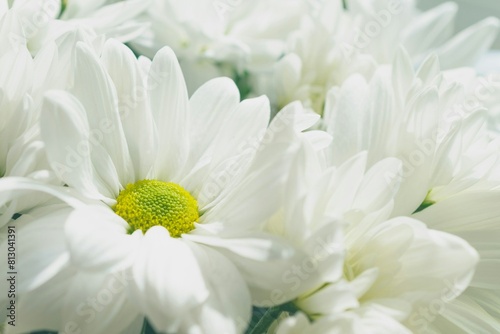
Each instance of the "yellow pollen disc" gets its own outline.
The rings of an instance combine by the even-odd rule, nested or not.
[[[162,226],[166,228],[172,237],[180,237],[183,233],[187,233],[194,229],[194,223],[198,221],[199,215],[197,201],[192,197],[190,193],[180,186],[174,183],[154,180],[142,180],[128,185],[118,194],[117,203],[114,209],[115,213],[122,217],[130,225],[132,232],[139,229],[145,232],[150,228],[154,226]]]

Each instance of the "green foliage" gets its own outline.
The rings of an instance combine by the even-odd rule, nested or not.
[[[283,315],[287,316],[295,314],[297,311],[297,307],[291,302],[270,308],[261,308],[255,307],[253,308],[252,317],[249,326],[244,334],[266,334],[273,323]]]

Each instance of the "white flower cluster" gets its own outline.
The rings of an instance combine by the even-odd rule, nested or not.
[[[500,26],[498,18],[488,18],[456,34],[453,26],[458,7],[451,2],[421,13],[413,0],[0,0],[0,313],[1,333],[112,334],[116,333],[267,334],[494,334],[500,332],[500,73],[477,74],[473,67],[490,48]]]

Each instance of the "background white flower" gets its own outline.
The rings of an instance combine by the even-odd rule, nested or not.
[[[479,108],[466,110],[467,96],[463,83],[452,79],[456,77],[439,71],[439,64],[436,57],[427,58],[415,75],[409,58],[401,52],[397,57],[390,73],[383,74],[386,69],[379,69],[369,84],[360,76],[350,78],[339,91],[331,91],[331,107],[325,117],[329,132],[334,136],[332,159],[338,163],[364,150],[368,150],[368,160],[370,165],[387,157],[397,157],[403,161],[402,184],[396,196],[393,216],[405,215],[415,217],[434,229],[454,234],[468,241],[480,254],[481,258],[470,288],[443,312],[450,312],[443,321],[436,312],[422,324],[421,314],[415,314],[410,317],[413,326],[427,330],[435,325],[439,332],[447,332],[446,328],[460,328],[465,331],[479,328],[483,331],[498,330],[498,322],[495,318],[495,302],[490,298],[498,289],[496,284],[491,285],[489,272],[498,260],[497,245],[486,241],[498,228],[498,212],[495,204],[499,184],[498,165],[498,139],[488,134],[488,115]],[[458,314],[457,308],[470,310]],[[470,316],[475,317],[473,323],[468,320]],[[476,308],[482,316],[476,315]]]
[[[377,65],[392,64],[399,47],[403,46],[408,51],[413,66],[418,66],[432,53],[436,53],[445,69],[474,65],[489,48],[497,35],[499,24],[498,19],[489,18],[465,30],[452,38],[453,23],[457,8],[455,3],[447,3],[422,14],[416,7],[416,2],[412,0],[396,1],[347,1],[347,9],[343,9],[343,0],[332,1],[316,1],[316,11],[305,12],[299,28],[288,36],[288,46],[284,51],[285,55],[274,67],[271,79],[263,76],[260,80],[254,80],[254,91],[268,94],[278,109],[292,101],[297,99],[319,114],[323,114],[327,92],[333,87],[340,86],[351,75],[357,73],[369,80]]]
[[[192,92],[204,82],[212,78],[223,75],[247,80],[246,76],[263,72],[267,74],[272,66],[283,53],[287,35],[298,27],[303,13],[309,9],[306,1],[300,0],[245,1],[241,0],[232,0],[172,1],[154,0],[143,20],[151,23],[150,29],[131,43],[134,49],[143,54],[151,56],[164,45],[170,46],[177,54],[185,75],[189,91]]]
[[[379,162],[365,172],[368,155],[361,153],[343,164],[322,171],[319,161],[315,163],[314,154],[305,149],[296,170],[291,179],[283,214],[272,220],[270,229],[276,233],[287,237],[308,255],[296,271],[295,280],[287,279],[286,283],[295,283],[284,287],[301,294],[293,303],[300,310],[320,323],[311,326],[333,331],[338,326],[351,333],[370,325],[371,331],[382,332],[388,328],[401,328],[412,312],[428,305],[437,298],[446,303],[460,295],[467,287],[472,277],[478,257],[474,249],[463,240],[452,235],[428,229],[422,222],[403,217],[388,220],[393,208],[393,197],[398,187],[397,172],[401,166],[399,160],[390,158]],[[277,331],[288,326],[297,331],[304,323],[300,321],[291,325],[286,319]],[[386,321],[372,321],[375,313]]]
[[[67,32],[78,28],[90,34],[96,33],[100,35],[104,35],[108,38],[115,38],[125,42],[141,34],[146,27],[143,23],[137,23],[134,19],[148,7],[149,1],[136,0],[122,1],[105,0],[85,1],[73,0],[69,1],[51,0],[0,0],[0,16],[4,15],[9,9],[15,12],[23,28],[23,33],[11,31],[8,36],[10,40],[14,41],[26,38],[28,42],[28,47],[31,53],[35,54],[46,44]]]
[[[490,17],[454,35],[454,24],[458,6],[453,2],[447,2],[425,12],[418,11],[415,0],[400,0],[396,1],[384,0],[348,0],[348,14],[355,25],[356,33],[352,36],[351,45],[354,49],[360,48],[362,52],[370,54],[381,64],[387,64],[392,62],[400,45],[407,49],[414,63],[419,64],[432,52],[437,54],[444,69],[475,65],[478,60],[491,46],[496,37],[500,24],[498,18]]]

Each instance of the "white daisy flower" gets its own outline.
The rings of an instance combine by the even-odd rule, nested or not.
[[[278,61],[273,70],[273,81],[265,81],[255,89],[270,94],[274,104],[278,110],[294,100],[299,100],[308,108],[321,115],[323,114],[326,94],[331,87],[340,86],[350,75],[355,73],[363,75],[367,78],[371,77],[376,67],[376,62],[371,56],[358,53],[354,54],[350,57],[346,57],[338,42],[337,37],[345,33],[342,24],[340,12],[342,9],[338,7],[337,16],[332,18],[328,25],[335,23],[336,27],[326,26],[324,22],[314,17],[308,17],[302,27],[291,35],[287,44],[286,55]]]
[[[367,155],[362,152],[337,167],[331,167],[323,171],[306,150],[290,182],[291,186],[281,219],[272,222],[274,232],[288,237],[298,248],[304,250],[309,256],[296,271],[294,276],[287,276],[289,285],[283,287],[296,291],[303,288],[300,296],[293,302],[294,306],[318,322],[313,324],[311,329],[335,332],[335,328],[343,328],[348,333],[363,332],[362,328],[370,328],[369,332],[380,333],[389,328],[402,329],[402,333],[410,333],[406,321],[413,311],[431,305],[436,300],[444,304],[455,298],[466,289],[471,280],[478,257],[476,251],[463,240],[450,234],[428,229],[422,222],[406,217],[389,218],[393,208],[393,197],[397,190],[399,183],[397,172],[401,167],[401,162],[393,158],[382,160],[366,171]],[[285,320],[278,328],[278,333],[297,332],[310,325],[298,320]],[[312,281],[317,285],[311,288]]]
[[[11,33],[8,38],[14,42],[25,37],[28,41],[28,46],[32,54],[36,54],[45,44],[56,39],[63,34],[76,28],[85,29],[91,35],[94,31],[100,35],[104,35],[108,38],[116,38],[123,42],[129,41],[142,33],[146,26],[133,20],[148,7],[149,2],[136,0],[124,1],[102,0],[83,1],[79,0],[64,1],[56,0],[18,0],[12,1],[2,0],[0,6],[0,16],[4,15],[9,9],[16,13],[23,28],[23,34]]]
[[[22,44],[12,44],[10,38],[11,34],[23,36],[23,30],[19,19],[13,11],[8,11],[0,20],[0,66],[2,70],[0,76],[0,116],[2,120],[0,127],[0,177],[24,176],[48,182],[56,181],[47,161],[43,143],[40,139],[40,133],[38,125],[43,94],[49,89],[59,87],[66,87],[70,81],[66,74],[57,73],[71,63],[72,47],[71,40],[76,38],[75,33],[65,34],[59,40],[46,44],[35,57],[31,56],[24,38]],[[26,196],[20,201],[8,203],[0,209],[0,227],[15,214],[21,213],[40,202],[40,196]]]
[[[367,0],[347,0],[347,14],[355,25],[354,32],[344,46],[345,51],[360,50],[373,56],[379,63],[388,64],[392,62],[400,45],[404,46],[408,51],[414,63],[420,63],[432,52],[437,54],[445,69],[474,65],[491,46],[495,39],[500,25],[498,18],[492,17],[485,19],[470,27],[454,35],[454,23],[458,8],[457,4],[453,2],[447,2],[425,12],[421,12],[416,5],[416,0]]]
[[[489,240],[496,234],[498,214],[497,193],[500,185],[498,139],[491,138],[487,130],[487,115],[480,107],[467,111],[467,96],[462,83],[451,80],[447,73],[439,72],[439,64],[436,57],[429,57],[415,75],[408,56],[401,52],[396,58],[391,75],[384,74],[384,69],[379,70],[368,84],[362,77],[354,77],[348,80],[339,91],[331,91],[331,109],[327,108],[328,131],[334,136],[332,159],[338,164],[367,149],[369,166],[387,157],[397,157],[403,161],[403,171],[400,175],[402,183],[396,196],[393,216],[410,216],[421,220],[431,228],[453,234],[466,240],[478,251],[481,257],[478,268],[469,288],[457,299],[442,309],[432,309],[430,316],[424,316],[418,311],[410,316],[409,324],[414,330],[447,332],[452,328],[457,331],[492,332],[500,330],[497,314],[498,300],[496,293],[499,285],[491,282],[498,258],[497,245]]]
[[[457,10],[455,3],[447,3],[423,14],[418,11],[413,0],[385,1],[347,1],[347,11],[343,7],[343,2],[339,0],[318,2],[318,10],[305,13],[301,26],[290,36],[284,57],[280,59],[273,71],[272,80],[255,80],[254,91],[268,94],[277,109],[297,99],[303,102],[305,106],[322,115],[325,107],[325,99],[329,89],[343,84],[349,76],[355,73],[362,75],[369,81],[377,64],[391,64],[401,44],[408,50],[413,64],[419,64],[432,52],[436,53],[445,68],[452,68],[474,64],[488,49],[494,41],[499,25],[498,19],[492,18],[483,21],[451,38],[453,21]]]
[[[192,92],[204,82],[212,78],[223,75],[230,76],[248,81],[248,77],[261,72],[267,73],[275,62],[283,53],[287,35],[298,27],[303,13],[309,9],[306,1],[300,0],[245,1],[241,0],[172,1],[154,0],[143,19],[147,22],[151,22],[151,26],[147,33],[143,34],[133,41],[132,46],[142,54],[152,56],[160,48],[165,45],[172,47],[178,56],[185,75],[189,91]]]
[[[204,333],[211,332],[236,333],[244,329],[250,317],[252,299],[261,300],[282,283],[279,277],[270,277],[260,274],[276,265],[289,264],[294,249],[281,239],[262,232],[262,225],[275,211],[281,201],[285,176],[295,150],[295,116],[285,110],[283,114],[293,116],[276,118],[268,128],[270,113],[268,99],[261,97],[240,102],[237,88],[229,79],[221,78],[205,83],[189,100],[181,71],[173,52],[167,48],[160,50],[152,62],[144,58],[136,59],[130,50],[112,39],[105,44],[100,58],[85,44],[77,44],[74,85],[70,92],[54,91],[47,94],[41,118],[42,137],[46,144],[50,163],[67,187],[61,188],[57,196],[68,201],[66,191],[79,193],[71,201],[76,208],[60,207],[40,207],[16,220],[18,239],[32,241],[19,245],[20,271],[18,316],[24,322],[14,329],[23,332],[42,328],[62,331],[77,327],[84,333],[120,333],[126,330],[136,330],[146,317],[158,332]],[[25,180],[9,179],[0,184],[6,197],[15,189],[42,189],[55,194],[53,187],[27,184]],[[50,303],[50,307],[40,307],[40,303]]]
[[[447,307],[416,312],[410,318],[416,331],[443,333],[453,332],[460,333],[471,332],[493,332],[500,331],[500,325],[498,309],[500,305],[500,286],[494,277],[500,268],[500,247],[497,242],[499,237],[498,222],[500,211],[497,203],[500,198],[500,170],[499,139],[491,140],[488,134],[487,114],[479,112],[467,118],[460,129],[451,133],[438,153],[428,194],[417,212],[412,215],[426,223],[429,227],[454,234],[468,241],[479,253],[481,259],[469,288]]]
[[[353,76],[339,89],[332,89],[327,97],[325,119],[327,131],[334,136],[332,160],[337,164],[364,150],[368,151],[370,165],[386,157],[397,157],[403,161],[403,168],[401,188],[397,196],[394,215],[411,213],[418,209],[431,188],[451,182],[452,177],[455,185],[467,175],[460,176],[459,168],[470,175],[476,168],[482,168],[494,159],[488,157],[495,149],[495,143],[488,139],[488,132],[478,130],[486,120],[485,115],[479,110],[473,110],[470,115],[457,110],[457,106],[464,105],[466,95],[461,84],[447,79],[444,73],[440,72],[439,62],[435,56],[429,57],[415,74],[406,52],[401,51],[396,58],[392,68],[380,68],[370,82],[359,76]],[[478,171],[484,175],[483,181],[497,181],[498,176],[492,168]],[[468,160],[465,164],[455,164],[459,159]],[[462,148],[456,146],[466,140]],[[451,164],[448,159],[455,160]]]

